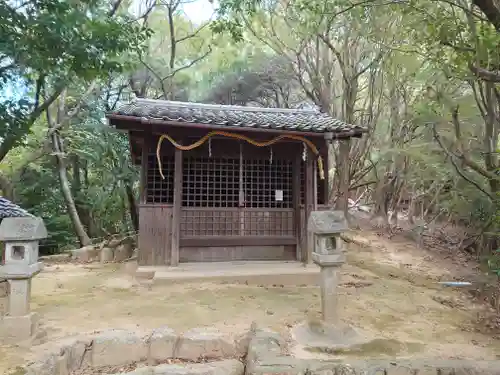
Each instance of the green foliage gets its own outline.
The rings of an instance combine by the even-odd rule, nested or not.
[[[22,6],[15,7],[7,2],[0,4],[0,26],[1,53],[3,60],[12,65],[1,77],[16,73],[29,80],[37,80],[41,74],[48,75],[56,82],[61,79],[79,77],[89,80],[106,74],[111,71],[122,70],[124,66],[118,59],[121,53],[140,47],[146,35],[124,15],[108,16],[106,12],[107,2],[96,0],[90,0],[75,2],[69,1],[39,0],[27,2]]]
[[[98,226],[109,233],[116,233],[133,230],[130,223],[126,218],[127,208],[125,186],[127,184],[133,187],[136,192],[138,191],[138,182],[139,176],[137,168],[131,163],[128,136],[118,132],[100,123],[87,122],[72,130],[69,136],[71,147],[68,152],[79,157],[89,171],[88,180],[84,183],[80,192],[80,200],[86,203],[86,208],[92,212]]]
[[[494,253],[488,256],[487,263],[488,268],[490,273],[500,277],[500,249],[497,249]]]
[[[492,253],[487,256],[486,261],[489,272],[496,275],[500,278],[500,248],[498,248]],[[493,217],[493,221],[494,235],[498,238],[500,238],[500,195],[498,195],[498,199],[495,203],[496,212],[495,212],[489,217]],[[496,246],[500,245],[497,240]]]
[[[33,123],[43,112],[43,99],[49,97],[76,79],[90,80],[107,77],[110,73],[123,71],[129,64],[119,58],[125,53],[138,53],[149,35],[149,30],[142,30],[125,15],[120,13],[109,15],[109,2],[101,0],[70,1],[48,0],[35,0],[27,2],[4,1],[0,3],[0,92],[4,92],[17,83],[23,90],[0,102],[0,135],[7,150],[19,144]]]
[[[127,135],[119,133],[94,119],[91,113],[86,113],[84,123],[74,124],[66,132],[69,145],[66,160],[70,161],[76,155],[86,172],[79,191],[74,191],[79,207],[91,211],[96,226],[100,231],[92,233],[93,237],[101,237],[108,233],[131,232],[133,229],[127,214],[128,210],[125,200],[125,184],[130,184],[137,191],[138,171],[130,162]],[[41,253],[46,254],[55,253],[66,247],[76,246],[78,242],[62,196],[56,168],[52,155],[47,155],[23,167],[16,188],[17,203],[34,214],[43,218],[51,237],[41,243]],[[10,164],[15,165],[15,159],[21,162],[33,152],[36,152],[36,141],[26,147],[15,149],[9,159]],[[76,172],[69,162],[69,177],[74,182]]]
[[[19,177],[20,182],[17,189],[16,194],[18,198],[18,204],[27,209],[33,214],[43,218],[48,231],[50,235],[48,239],[41,242],[41,253],[44,254],[57,252],[59,246],[69,243],[75,243],[76,239],[71,222],[66,212],[66,208],[65,203],[59,190],[59,182],[54,178],[57,174],[51,158],[45,158],[38,164],[28,166]]]

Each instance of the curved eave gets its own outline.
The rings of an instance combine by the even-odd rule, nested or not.
[[[367,132],[367,128],[358,128],[348,131],[310,131],[290,130],[283,128],[272,128],[241,126],[219,125],[178,121],[168,121],[161,119],[157,119],[116,114],[112,113],[107,113],[106,117],[111,125],[116,127],[117,129],[130,130],[146,131],[146,129],[136,128],[132,126],[123,126],[124,122],[128,123],[156,125],[168,127],[178,127],[203,129],[212,130],[234,130],[244,132],[252,132],[296,135],[310,137],[319,137],[327,139],[335,139],[360,138]]]

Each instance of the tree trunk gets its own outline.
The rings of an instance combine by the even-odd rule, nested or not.
[[[66,166],[62,154],[60,144],[60,140],[57,132],[54,132],[52,136],[53,144],[57,165],[61,189],[67,208],[68,214],[72,222],[81,246],[91,245],[91,241],[80,219],[72,193],[68,178]]]
[[[374,207],[372,213],[372,220],[377,220],[377,225],[386,225],[389,223],[388,216],[388,204],[389,200],[388,193],[388,184],[387,173],[384,173],[384,175],[380,177],[377,183],[373,197],[374,203]]]
[[[71,186],[76,208],[81,221],[89,236],[96,237],[100,235],[101,233],[96,227],[95,223],[92,217],[91,212],[87,206],[86,207],[86,202],[82,199],[81,194],[82,180],[81,176],[82,164],[80,159],[78,155],[72,155],[72,161],[73,177]]]
[[[64,157],[62,142],[58,130],[55,130],[62,122],[64,114],[65,96],[65,92],[60,96],[56,120],[53,119],[50,113],[50,109],[46,110],[47,120],[51,134],[52,146],[56,160],[61,190],[62,194],[67,207],[68,215],[69,215],[80,243],[83,246],[90,245],[91,241],[80,219],[75,203],[68,177],[67,169]]]
[[[350,140],[346,139],[347,140],[340,140],[339,151],[339,156],[337,162],[338,177],[339,179],[338,184],[339,192],[338,197],[336,201],[336,209],[340,211],[344,212],[346,219],[349,219],[348,204],[349,195],[350,177],[350,164],[349,160],[350,146]]]
[[[135,231],[137,232],[139,229],[139,218],[136,201],[134,193],[132,188],[130,184],[125,182],[125,186],[127,198],[130,214],[131,220]]]

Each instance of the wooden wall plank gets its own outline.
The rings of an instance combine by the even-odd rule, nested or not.
[[[302,227],[303,223],[301,211],[301,170],[302,156],[298,149],[295,157],[293,169],[293,187],[292,189],[293,199],[295,234],[297,239],[296,252],[296,260],[303,261],[302,242],[303,233],[302,232]]]
[[[172,220],[172,214],[173,210],[171,206],[147,205],[139,205],[139,241],[138,262],[140,266],[161,265],[169,264],[170,259]]]
[[[234,261],[291,261],[295,259],[295,245],[286,245],[282,246],[238,246],[216,247],[180,247],[180,262],[211,262]]]

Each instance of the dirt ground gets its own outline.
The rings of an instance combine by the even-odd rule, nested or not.
[[[33,282],[32,308],[43,316],[44,327],[48,332],[48,342],[53,342],[67,336],[111,328],[146,329],[167,325],[181,332],[198,326],[214,326],[225,332],[233,334],[247,330],[253,321],[283,332],[306,317],[317,315],[320,307],[318,287],[263,287],[243,285],[207,284],[158,285],[148,288],[140,285],[118,265],[93,265],[57,264],[48,266]],[[340,292],[341,319],[368,334],[383,339],[384,345],[356,354],[365,357],[397,356],[402,357],[466,359],[500,359],[500,338],[488,333],[479,333],[475,326],[478,315],[484,313],[486,307],[472,302],[464,291],[439,286],[438,280],[451,280],[457,276],[473,272],[468,266],[454,264],[450,260],[417,248],[408,241],[386,239],[370,232],[353,234],[357,244],[349,244],[348,263],[343,268]],[[51,343],[38,347],[32,347],[28,354],[22,347],[0,347],[0,373],[7,373],[6,369],[21,364]]]

